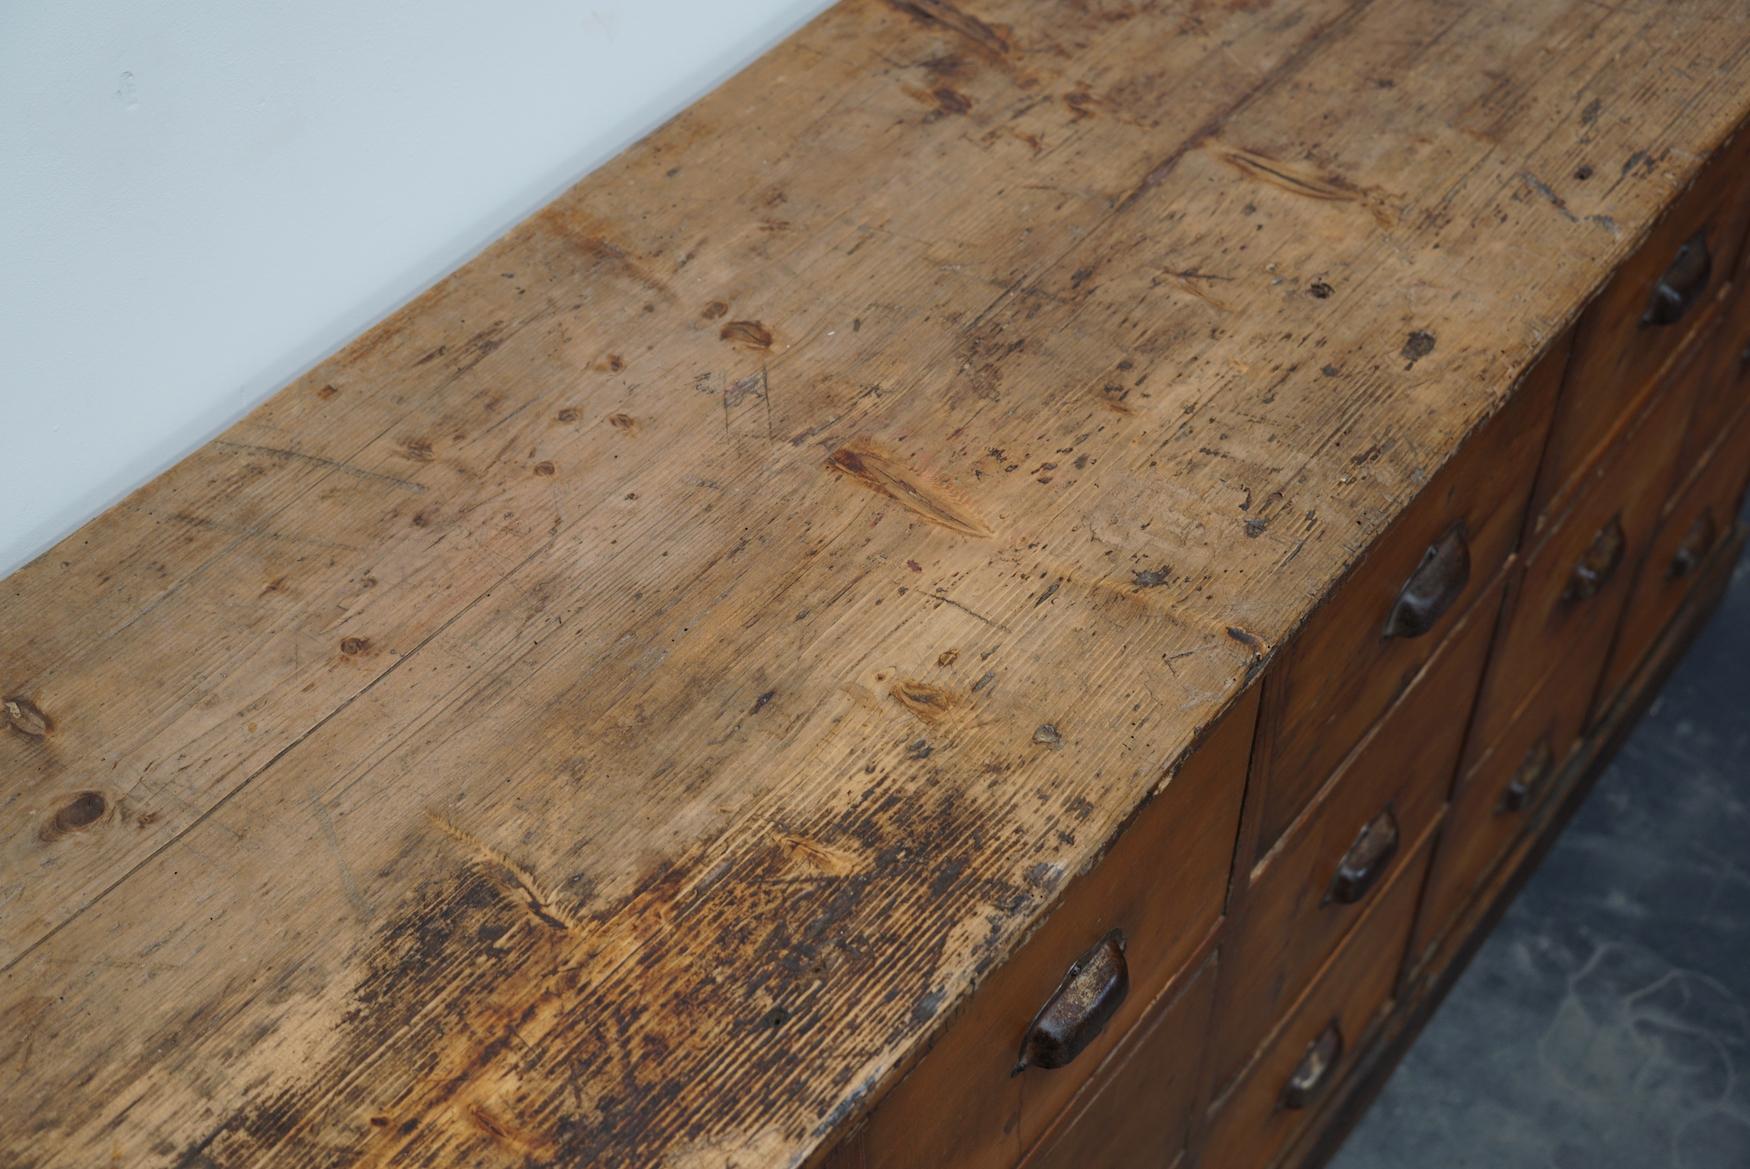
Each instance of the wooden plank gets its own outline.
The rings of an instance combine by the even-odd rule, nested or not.
[[[184,462],[0,585],[0,694],[14,701],[0,743],[0,911],[4,1164],[796,1164],[867,1107],[1049,908],[1314,604],[1566,323],[1746,105],[1750,23],[1726,0],[1612,11],[1570,0],[1128,4],[847,0]]]

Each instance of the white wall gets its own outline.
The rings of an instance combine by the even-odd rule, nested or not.
[[[20,565],[191,450],[281,385],[419,291],[579,177],[670,117],[828,4],[822,0],[0,0],[0,576]]]

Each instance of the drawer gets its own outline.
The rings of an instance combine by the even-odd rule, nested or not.
[[[1212,1011],[1216,975],[1213,955],[1191,975],[1187,986],[1173,988],[1139,1026],[1136,1038],[1119,1049],[1079,1098],[1068,1121],[1051,1134],[1027,1162],[1026,1169],[1166,1169],[1183,1153],[1208,1024]]]
[[[1576,748],[1585,725],[1590,687],[1572,685],[1560,674],[1554,675],[1531,697],[1499,739],[1489,744],[1460,777],[1438,839],[1412,947],[1412,967],[1420,966],[1436,952],[1449,930],[1534,820],[1539,809],[1551,798],[1562,767]]]
[[[1693,396],[1680,376],[1658,391],[1587,478],[1578,497],[1526,558],[1524,570],[1511,589],[1466,748],[1467,768],[1486,748],[1502,739],[1523,704],[1551,678],[1583,693],[1583,707],[1595,692],[1636,569],[1651,542],[1675,472],[1675,462]]]
[[[1625,608],[1594,707],[1594,721],[1605,713],[1682,606],[1712,552],[1730,537],[1750,468],[1750,408],[1733,420],[1663,519],[1637,577]]]
[[[1532,370],[1501,410],[1472,435],[1307,622],[1266,678],[1253,785],[1262,795],[1257,852],[1266,853],[1364,734],[1405,689],[1515,547],[1560,379],[1565,345],[1558,342]]]
[[[869,1169],[909,1169],[921,1165],[952,1165],[960,1169],[1010,1168],[1055,1120],[1169,981],[1186,966],[1213,930],[1223,911],[1257,705],[1256,687],[1238,701],[1147,806],[1142,809],[1097,866],[1071,883],[1057,908],[1016,954],[994,971],[909,1074],[891,1089],[870,1118],[865,1141]],[[1089,989],[1120,968],[1127,988],[1110,1014],[1111,995],[1084,995],[1091,1007],[1085,1016],[1059,1012],[1056,1033],[1071,1038],[1057,1049],[1062,1066],[1048,1067],[1035,1060],[1017,1074],[1018,1061],[1037,1015],[1066,989]],[[1070,967],[1086,957],[1092,960],[1074,988],[1064,986]],[[1118,955],[1104,942],[1115,930],[1123,940]]]
[[[1576,327],[1572,351],[1532,509],[1534,530],[1555,518],[1598,454],[1604,450],[1693,332],[1705,309],[1736,268],[1750,206],[1745,190],[1750,168],[1750,133],[1741,132],[1711,157],[1692,184],[1676,199],[1643,244],[1588,307]]]
[[[1332,1089],[1345,1076],[1393,996],[1426,868],[1427,840],[1418,845],[1245,1074],[1217,1108],[1200,1164],[1221,1169],[1265,1169],[1335,1094]]]
[[[1705,364],[1694,391],[1694,402],[1679,461],[1679,467],[1692,467],[1698,463],[1736,415],[1750,403],[1750,292],[1745,284],[1737,284],[1723,291],[1719,325],[1716,335],[1706,340],[1707,353],[1700,360]]]
[[[1369,734],[1306,815],[1287,832],[1276,850],[1257,866],[1224,963],[1223,1030],[1216,1051],[1216,1084],[1225,1087],[1376,896],[1380,885],[1436,820],[1451,788],[1496,621],[1502,589],[1498,580],[1455,628],[1414,685]]]

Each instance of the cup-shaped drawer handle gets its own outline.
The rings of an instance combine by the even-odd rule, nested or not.
[[[1309,1045],[1282,1091],[1281,1106],[1287,1110],[1299,1110],[1308,1107],[1330,1083],[1344,1050],[1344,1042],[1339,1021],[1333,1019]]]
[[[1517,813],[1531,804],[1552,771],[1554,762],[1553,753],[1546,739],[1540,739],[1527,753],[1503,792],[1499,806],[1500,812]]]
[[[1389,805],[1362,828],[1352,844],[1342,857],[1325,900],[1341,904],[1354,904],[1366,897],[1389,868],[1398,851],[1400,834],[1393,808]]]
[[[1711,508],[1704,510],[1692,523],[1683,541],[1675,552],[1667,571],[1667,577],[1674,580],[1688,576],[1700,567],[1715,545],[1718,535],[1718,529]]]
[[[1103,1030],[1127,997],[1129,986],[1123,933],[1115,928],[1099,940],[1088,952],[1070,966],[1058,988],[1033,1019],[1026,1032],[1013,1074],[1017,1074],[1029,1067],[1058,1068],[1071,1063]]]
[[[1613,517],[1596,535],[1593,541],[1572,571],[1567,588],[1563,595],[1564,599],[1570,601],[1584,600],[1593,597],[1607,585],[1622,562],[1626,548],[1626,536],[1619,517]]]
[[[1459,522],[1426,550],[1420,563],[1403,586],[1388,618],[1384,631],[1384,638],[1416,638],[1428,632],[1464,591],[1470,576],[1470,556],[1463,524]]]
[[[1671,263],[1656,283],[1641,321],[1643,326],[1667,326],[1682,320],[1706,288],[1711,275],[1711,260],[1704,227],[1681,245]]]

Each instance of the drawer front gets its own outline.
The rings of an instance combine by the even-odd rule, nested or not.
[[[1553,798],[1563,765],[1578,744],[1585,725],[1590,687],[1572,685],[1563,675],[1552,676],[1524,706],[1505,732],[1461,775],[1439,835],[1412,949],[1412,966],[1421,966],[1439,949],[1447,933],[1534,820],[1538,810]]]
[[[1224,965],[1223,1028],[1216,1056],[1216,1084],[1224,1087],[1244,1065],[1293,1000],[1380,893],[1382,885],[1437,819],[1453,780],[1496,620],[1502,590],[1499,580],[1466,615],[1412,687],[1372,731],[1313,806],[1251,875],[1251,887]]]
[[[1723,291],[1718,334],[1706,340],[1707,354],[1702,358],[1704,369],[1695,390],[1695,399],[1679,462],[1680,467],[1694,467],[1716,442],[1735,416],[1750,403],[1750,286],[1741,281]]]
[[[1266,853],[1351,749],[1404,690],[1515,548],[1560,378],[1565,345],[1557,343],[1533,369],[1501,410],[1465,443],[1306,624],[1266,680],[1253,785],[1263,793],[1257,852]]]
[[[1606,713],[1644,658],[1683,605],[1713,551],[1729,539],[1750,469],[1750,413],[1748,409],[1732,422],[1662,522],[1638,574],[1620,624],[1594,707],[1594,720]]]
[[[1636,568],[1650,545],[1675,472],[1675,462],[1692,399],[1687,382],[1679,376],[1658,392],[1587,478],[1580,496],[1530,553],[1517,588],[1511,590],[1466,749],[1467,766],[1502,738],[1525,702],[1552,678],[1582,693],[1584,706],[1595,692]]]
[[[865,1140],[869,1169],[909,1169],[921,1165],[952,1165],[960,1169],[1010,1168],[1055,1120],[1169,981],[1184,968],[1213,930],[1223,910],[1257,705],[1256,687],[1235,704],[1189,759],[1125,830],[1100,864],[1071,883],[1058,907],[1018,953],[992,973],[913,1070],[891,1090],[870,1118]],[[1103,980],[1082,1011],[1057,1009],[1046,1020],[1036,1019],[1049,1004],[1064,1009],[1093,984],[1084,979],[1065,984],[1071,965],[1089,958],[1085,973]],[[1106,940],[1115,930],[1122,936],[1120,963],[1126,988],[1114,1007],[1108,975],[1115,967]],[[1017,1075],[1016,1066],[1031,1034],[1033,1057]]]
[[[1218,1106],[1200,1164],[1221,1169],[1265,1169],[1330,1098],[1393,995],[1422,884],[1429,850],[1425,839],[1389,884],[1241,1080]]]
[[[1027,1169],[1133,1169],[1171,1166],[1184,1150],[1198,1071],[1203,1065],[1203,1046],[1212,1010],[1216,977],[1214,957],[1199,965],[1185,986],[1172,988],[1141,1023],[1136,1038],[1117,1051],[1077,1101],[1070,1119],[1049,1136],[1027,1163]]]
[[[1741,133],[1715,153],[1689,188],[1678,197],[1639,250],[1615,275],[1585,312],[1576,328],[1573,349],[1533,505],[1534,527],[1553,519],[1591,466],[1692,333],[1718,289],[1730,279],[1742,246],[1747,211],[1746,183],[1750,181],[1750,133]]]

